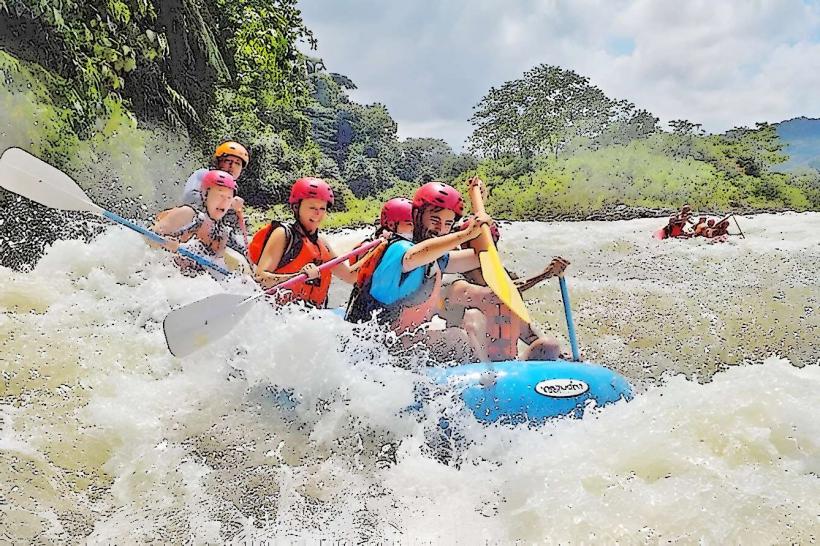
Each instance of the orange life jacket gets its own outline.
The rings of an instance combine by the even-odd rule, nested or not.
[[[332,277],[330,269],[321,271],[319,279],[305,281],[291,288],[289,293],[279,297],[280,304],[299,300],[311,303],[314,307],[322,308],[326,306],[328,293]],[[310,263],[320,265],[332,259],[330,251],[320,238],[314,244],[307,236],[301,235],[302,242],[300,251],[293,260],[277,268],[273,273],[278,274],[288,274],[297,273],[306,265]]]
[[[683,226],[684,225],[676,222],[669,225],[669,237],[676,237],[680,236],[684,234]]]
[[[298,273],[303,267],[309,263],[320,265],[331,259],[331,253],[321,238],[317,236],[315,243],[300,230],[296,229],[292,226],[274,221],[255,233],[249,247],[249,256],[254,263],[258,264],[265,247],[273,232],[276,228],[281,227],[285,230],[286,240],[286,248],[273,274],[289,274]],[[289,292],[277,296],[277,302],[282,304],[294,301],[303,301],[320,308],[325,307],[332,276],[330,269],[321,272],[318,279],[305,281],[291,288]]]
[[[360,290],[364,285],[372,276],[388,246],[388,242],[384,241],[357,259],[362,262],[358,267],[357,272],[357,279],[354,286]],[[360,246],[370,241],[363,241]],[[355,261],[350,265],[356,265]]]
[[[262,228],[254,234],[248,246],[248,256],[253,264],[258,265],[260,259],[264,249],[274,229],[282,224],[275,222],[271,222]]]

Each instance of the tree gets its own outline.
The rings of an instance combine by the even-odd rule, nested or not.
[[[414,181],[419,179],[422,174],[428,174],[435,178],[440,175],[445,160],[454,155],[451,147],[443,139],[425,138],[409,138],[399,143],[400,157],[395,174],[403,180]]]
[[[784,144],[778,137],[775,126],[768,123],[757,123],[755,129],[743,127],[737,127],[723,134],[720,139],[724,147],[724,154],[733,160],[746,175],[750,176],[759,177],[770,171],[771,166],[777,164],[785,162],[789,157],[783,153]]]
[[[463,173],[476,169],[478,167],[479,161],[477,157],[471,154],[463,153],[462,154],[452,155],[445,158],[441,166],[440,175],[443,179],[452,180],[458,177]]]
[[[507,82],[497,89],[492,87],[489,92],[476,106],[471,121],[476,126],[469,142],[472,150],[497,158],[510,153],[526,159],[539,154],[549,153],[555,157],[574,138],[594,139],[604,131],[613,113],[613,104],[600,89],[590,84],[588,79],[572,71],[549,65],[540,65],[525,73],[522,79]]]

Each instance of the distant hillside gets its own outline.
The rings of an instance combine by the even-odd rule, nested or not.
[[[776,167],[777,171],[789,171],[804,167],[809,167],[820,170],[820,119],[800,117],[782,122],[776,125],[777,134],[787,145],[785,151],[790,157],[787,162]]]

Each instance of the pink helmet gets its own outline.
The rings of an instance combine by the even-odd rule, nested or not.
[[[217,186],[226,187],[232,190],[235,194],[237,190],[237,184],[233,177],[229,174],[220,170],[209,170],[203,177],[201,181],[200,189],[204,194],[209,188]]]
[[[413,203],[408,199],[399,197],[388,200],[383,206],[381,210],[380,222],[382,227],[387,227],[387,224],[402,222],[412,222],[412,213]]]
[[[430,182],[420,187],[416,192],[413,201],[413,208],[419,208],[426,204],[453,211],[459,217],[463,216],[464,206],[464,202],[459,192],[451,186],[438,182]]]
[[[332,190],[328,184],[322,179],[313,177],[305,177],[296,180],[292,187],[288,201],[291,204],[296,204],[305,199],[314,198],[326,201],[331,206],[334,202],[334,195]]]

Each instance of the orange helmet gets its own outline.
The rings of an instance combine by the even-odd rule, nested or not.
[[[230,155],[238,157],[243,163],[243,168],[246,167],[249,161],[249,154],[246,148],[237,142],[231,141],[227,141],[218,145],[214,153],[214,160],[217,161],[224,156]]]

